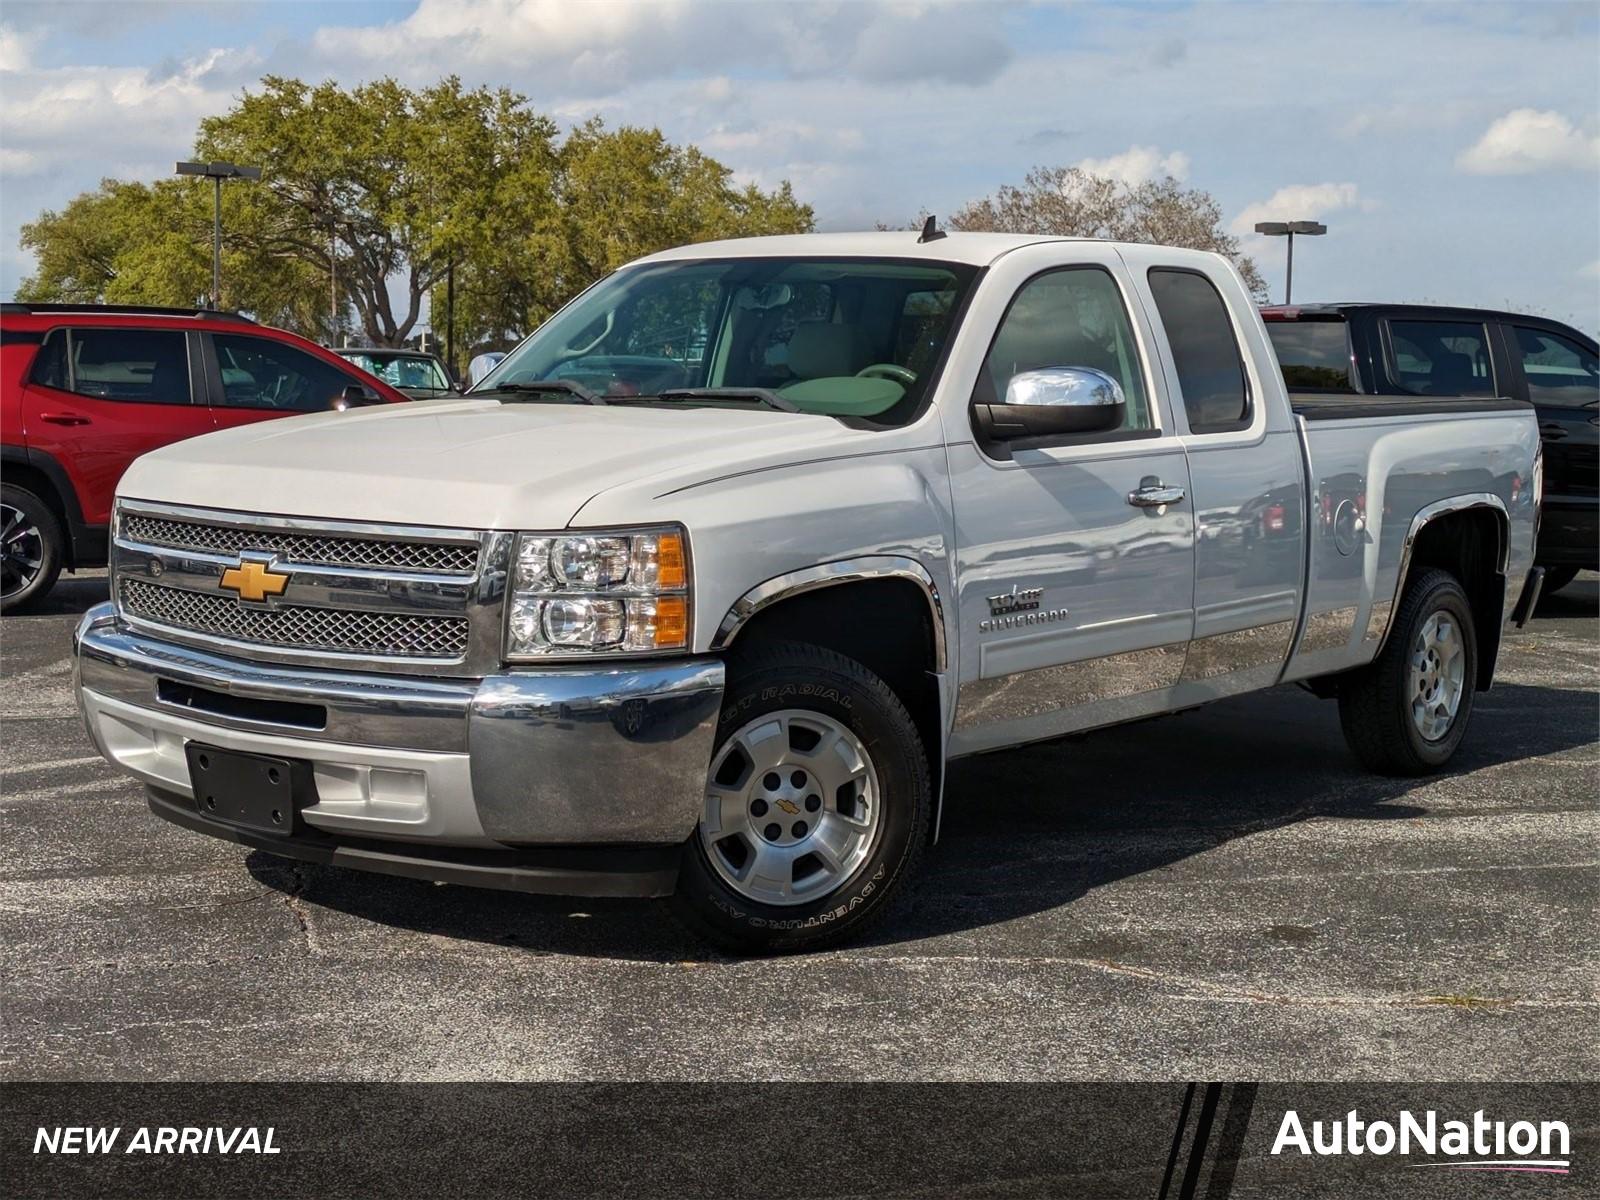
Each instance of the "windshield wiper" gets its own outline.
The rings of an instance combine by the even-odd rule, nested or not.
[[[508,393],[522,393],[531,395],[557,393],[567,394],[583,402],[594,405],[604,405],[608,402],[604,397],[570,380],[558,379],[522,382],[510,382],[483,389],[479,394]]]
[[[655,398],[663,400],[754,400],[769,408],[782,412],[797,413],[801,411],[793,402],[766,388],[733,386],[729,387],[710,387],[671,389],[663,391]]]

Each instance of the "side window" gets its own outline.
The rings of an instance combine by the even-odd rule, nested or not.
[[[1390,348],[1390,371],[1393,382],[1409,393],[1430,396],[1494,395],[1495,389],[1486,333],[1481,323],[1433,321],[1392,321],[1388,323]]]
[[[1245,427],[1251,420],[1249,389],[1237,338],[1223,299],[1209,279],[1194,271],[1154,267],[1147,278],[1168,339],[1191,433],[1221,432]]]
[[[225,406],[308,412],[326,410],[345,388],[357,383],[356,378],[295,347],[256,336],[214,334],[212,339],[221,373]]]
[[[176,330],[85,328],[53,331],[42,346],[33,374],[33,382],[91,397],[124,402],[179,404],[191,403],[190,378],[186,334]]]
[[[1538,404],[1561,407],[1580,408],[1595,405],[1600,398],[1600,365],[1594,352],[1568,338],[1550,331],[1518,326],[1513,329],[1529,391],[1529,399]]]
[[[35,358],[30,382],[61,390],[70,390],[70,375],[68,369],[68,331],[64,329],[54,329],[46,336]]]
[[[1021,372],[1051,367],[1087,367],[1102,371],[1120,383],[1127,404],[1122,431],[1143,431],[1155,427],[1131,325],[1117,286],[1109,273],[1097,266],[1052,270],[1025,283],[1011,302],[992,343],[979,384],[980,394],[992,388],[993,403],[1003,401],[1010,378]]]

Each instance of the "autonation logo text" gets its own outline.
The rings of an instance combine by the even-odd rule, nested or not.
[[[1407,1164],[1412,1166],[1563,1175],[1569,1172],[1570,1133],[1562,1121],[1489,1120],[1482,1109],[1475,1112],[1469,1121],[1450,1119],[1441,1121],[1435,1111],[1429,1109],[1419,1117],[1409,1110],[1400,1110],[1395,1119],[1366,1121],[1353,1108],[1341,1119],[1311,1121],[1309,1131],[1296,1110],[1286,1110],[1271,1152],[1274,1156],[1295,1150],[1304,1155],[1441,1155],[1457,1161]]]

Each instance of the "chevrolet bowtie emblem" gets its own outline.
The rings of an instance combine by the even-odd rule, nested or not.
[[[274,573],[266,563],[252,560],[242,560],[239,566],[226,569],[220,577],[219,587],[236,592],[240,600],[260,602],[271,596],[278,596],[284,593],[290,579],[289,573]]]

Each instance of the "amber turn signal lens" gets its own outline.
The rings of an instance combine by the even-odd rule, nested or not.
[[[664,590],[679,589],[686,586],[687,576],[686,562],[682,535],[675,533],[664,533],[659,536],[658,547],[658,571],[657,586]]]
[[[659,597],[655,602],[655,647],[660,650],[686,647],[688,630],[688,599],[681,596]]]

